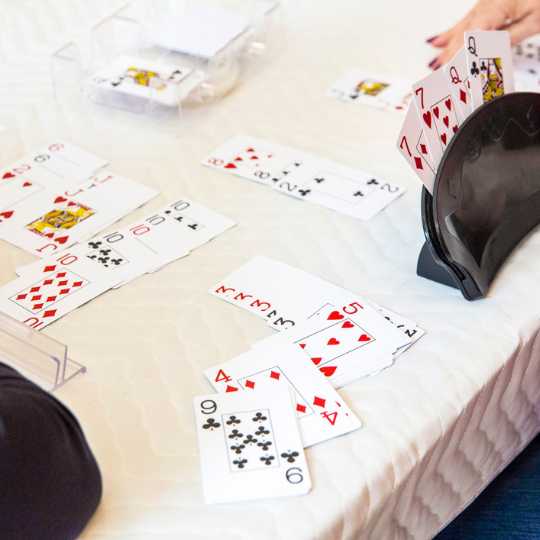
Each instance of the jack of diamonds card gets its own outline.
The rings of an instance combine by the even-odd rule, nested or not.
[[[286,385],[294,392],[296,408],[303,444],[306,447],[360,428],[360,422],[335,391],[303,353],[285,344],[275,342],[267,348],[261,347],[238,356],[225,363],[206,370],[205,374],[216,390],[221,393],[229,393],[243,391],[251,392],[263,388],[271,390],[277,385]]]
[[[437,167],[449,143],[461,124],[456,113],[456,107],[450,86],[443,70],[438,70],[413,85],[413,95],[434,164]]]
[[[201,164],[214,168],[227,171],[235,175],[267,185],[271,185],[278,180],[296,170],[300,169],[307,156],[305,152],[300,151],[243,134],[239,134],[220,147],[202,160]]]
[[[311,481],[299,433],[290,390],[281,384],[270,392],[263,390],[201,396],[194,399],[195,417],[199,444],[205,503],[213,504],[305,494],[311,490]]]
[[[40,261],[41,264],[32,271],[0,288],[0,310],[27,325],[37,329],[41,329],[58,319],[70,311],[80,306],[109,289],[114,282],[114,276],[105,269],[88,259],[64,252],[58,255],[56,260],[49,262]]]
[[[407,162],[426,187],[430,193],[433,193],[433,188],[436,172],[428,147],[426,138],[414,102],[409,108],[397,141],[396,146]]]

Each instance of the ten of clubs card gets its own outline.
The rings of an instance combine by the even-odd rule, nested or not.
[[[234,502],[247,500],[307,494],[311,488],[311,481],[301,441],[291,393],[288,387],[283,385],[274,387],[270,393],[266,390],[202,396],[194,398],[195,418],[199,444],[205,503],[212,504]]]

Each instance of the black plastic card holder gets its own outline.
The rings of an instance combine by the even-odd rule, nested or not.
[[[433,196],[424,188],[422,194],[422,219],[426,242],[420,253],[417,269],[417,275],[460,289],[466,300],[474,300],[485,296],[501,267],[516,247],[540,222],[540,93],[513,93],[498,98],[485,104],[468,117],[458,130],[447,148],[439,166],[434,185]]]

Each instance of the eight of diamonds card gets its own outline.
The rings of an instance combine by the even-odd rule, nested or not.
[[[472,107],[474,111],[486,102],[498,97],[515,91],[513,73],[512,54],[509,33],[505,31],[474,31],[465,33],[465,45],[469,72]]]
[[[291,393],[286,385],[278,385],[270,391],[262,390],[202,396],[194,398],[195,418],[199,444],[205,503],[212,504],[306,494],[311,490],[311,481],[302,445]]]
[[[271,390],[277,385],[286,385],[294,392],[296,408],[303,444],[306,447],[360,428],[360,422],[305,354],[283,343],[275,343],[266,348],[262,347],[256,350],[249,351],[225,363],[206,370],[205,374],[216,390],[221,393],[228,393],[242,391],[250,392],[263,388]]]

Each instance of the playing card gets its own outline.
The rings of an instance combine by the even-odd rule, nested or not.
[[[466,53],[465,47],[462,47],[449,63],[443,67],[446,76],[450,84],[454,100],[457,106],[457,111],[461,121],[467,118],[472,112],[472,105],[470,93],[470,84]]]
[[[311,490],[311,482],[299,432],[291,394],[288,386],[278,385],[269,392],[263,389],[251,392],[240,392],[202,396],[194,398],[195,416],[199,445],[205,500],[207,504],[223,503],[295,495],[304,495]]]
[[[461,123],[457,116],[455,103],[452,95],[452,91],[443,70],[437,70],[413,85],[413,94],[418,112],[423,128],[434,165],[437,168],[446,148]]]
[[[244,391],[250,392],[262,388],[271,390],[277,385],[286,385],[294,392],[296,408],[303,445],[306,447],[360,428],[361,424],[317,369],[301,351],[296,352],[288,345],[279,343],[247,352],[225,363],[206,370],[205,374],[216,390],[221,393]]]
[[[0,237],[42,258],[52,253],[57,252],[85,239],[117,220],[155,196],[157,191],[117,175],[104,171],[89,180],[60,192],[56,189],[49,188],[1,213],[13,212],[5,226],[0,226]]]
[[[405,113],[412,99],[410,90],[411,82],[397,77],[357,69],[353,69],[348,72],[325,92],[326,96],[349,102],[354,102],[396,112]]]
[[[243,134],[239,134],[201,160],[201,164],[231,173],[235,175],[267,185],[271,185],[296,170],[300,169],[310,154]]]
[[[114,276],[107,268],[101,267],[88,258],[75,256],[68,252],[63,252],[52,262],[41,261],[35,271],[27,274],[0,288],[0,310],[19,321],[32,327],[41,329],[76,308],[109,289],[114,282]]]
[[[405,192],[405,188],[385,181],[370,174],[340,164],[329,160],[313,158],[306,162],[301,169],[293,171],[285,178],[275,183],[273,188],[286,194],[302,200],[308,201],[363,221],[369,220]]]
[[[475,110],[485,103],[495,98],[515,91],[513,72],[512,55],[509,33],[505,31],[467,31],[465,35],[465,43],[470,82],[472,109]]]
[[[540,61],[540,34],[537,34],[526,39],[513,47],[512,51],[514,67],[515,66],[523,62],[536,62]]]
[[[95,87],[130,95],[150,99],[168,106],[176,106],[192,89],[192,85],[184,84],[193,73],[192,69],[184,67],[166,64],[146,59],[128,56],[121,56],[109,65],[96,72],[92,78],[92,82]]]
[[[274,343],[283,343],[300,346],[324,375],[329,378],[332,385],[336,387],[335,380],[345,376],[349,372],[363,364],[368,364],[382,357],[393,354],[397,349],[410,343],[411,339],[395,327],[366,303],[350,302],[349,304],[339,308],[328,307],[320,311],[318,315],[282,333],[273,336],[255,344],[254,349]]]
[[[415,104],[412,103],[408,111],[396,144],[398,149],[412,169],[427,188],[429,192],[433,194],[433,189],[436,173],[435,167],[430,154],[426,138]]]
[[[214,56],[236,38],[246,31],[249,21],[247,17],[243,15],[211,6],[199,6],[186,13],[173,13],[153,27],[149,33],[151,42],[159,47],[185,54],[193,55],[208,59]]]

